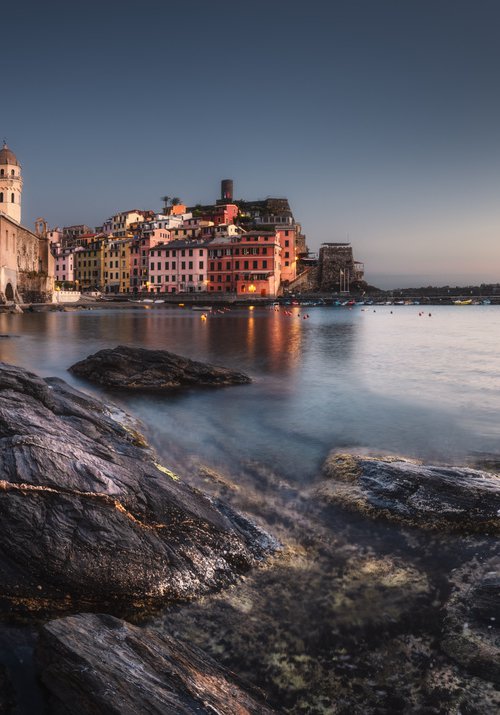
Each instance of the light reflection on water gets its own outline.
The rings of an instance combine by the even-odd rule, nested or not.
[[[217,390],[191,390],[173,395],[112,395],[144,423],[148,435],[164,459],[177,467],[189,453],[216,464],[234,466],[248,459],[258,459],[292,479],[306,479],[315,472],[331,447],[360,448],[458,462],[474,451],[498,451],[500,392],[500,363],[497,355],[500,309],[494,306],[438,307],[423,310],[421,306],[381,307],[350,310],[329,308],[309,308],[309,319],[265,309],[235,310],[201,320],[198,312],[182,309],[114,309],[0,316],[0,333],[20,337],[0,340],[0,359],[27,367],[45,376],[56,375],[90,391],[99,390],[76,380],[66,370],[72,363],[101,348],[124,344],[164,349],[248,372],[254,379],[253,385]]]

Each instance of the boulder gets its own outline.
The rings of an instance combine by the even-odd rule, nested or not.
[[[483,562],[477,560],[466,564],[453,575],[454,590],[445,607],[444,634],[441,645],[443,649],[451,658],[467,668],[471,672],[500,685],[500,556],[495,556]]]
[[[176,388],[197,386],[202,387],[217,387],[250,383],[251,379],[247,375],[220,367],[195,361],[163,350],[151,350],[135,347],[119,346],[113,349],[104,349],[72,365],[69,369],[73,374],[103,386],[136,390],[171,390]]]
[[[384,457],[378,458],[333,452],[327,459],[323,468],[324,481],[318,489],[318,494],[327,501],[358,511],[371,517],[384,517],[391,520],[423,528],[471,533],[498,533],[500,529],[500,478],[495,474],[465,467],[447,466],[433,466],[398,457]]]
[[[140,434],[103,403],[76,390],[59,379],[44,379],[19,368],[0,362],[0,573],[0,599],[20,608],[73,607],[76,602],[96,605],[116,601],[139,604],[150,599],[166,600],[192,598],[228,585],[277,546],[274,541],[247,519],[221,503],[182,483],[167,467],[160,465]]]
[[[42,629],[37,654],[42,681],[58,703],[62,704],[73,715],[191,715],[213,714],[226,715],[271,715],[272,711],[245,691],[229,672],[223,669],[197,648],[167,635],[160,636],[107,615],[79,614],[47,623]]]

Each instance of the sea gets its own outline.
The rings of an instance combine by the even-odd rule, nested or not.
[[[500,307],[491,305],[445,306],[416,305],[240,307],[208,313],[207,318],[186,306],[138,305],[0,316],[0,360],[27,368],[42,376],[56,376],[130,413],[165,465],[188,482],[194,463],[232,481],[226,496],[273,534],[278,504],[285,511],[287,498],[295,499],[298,511],[287,516],[294,547],[287,546],[288,561],[254,576],[220,597],[155,616],[145,625],[189,639],[269,695],[271,705],[285,713],[409,712],[412,692],[387,692],[385,674],[377,686],[373,662],[390,671],[402,656],[393,631],[402,628],[404,638],[428,642],[427,671],[433,667],[440,610],[449,593],[449,582],[442,576],[461,564],[467,545],[453,538],[404,539],[396,527],[373,524],[351,513],[327,512],[309,545],[307,531],[319,524],[306,513],[312,486],[320,482],[322,465],[330,450],[401,456],[442,464],[500,463]],[[252,384],[214,389],[189,389],[161,394],[136,394],[104,389],[75,378],[67,368],[98,350],[119,345],[159,349],[248,373]],[[47,711],[32,667],[33,629],[4,624],[0,631],[0,661],[10,667],[18,693],[17,715]],[[384,614],[405,610],[407,579],[409,604],[422,578],[432,585],[427,600],[430,614],[427,625]],[[399,575],[393,585],[378,576],[386,569]],[[283,518],[277,539],[287,538]],[[398,697],[402,709],[392,709]],[[373,626],[374,613],[383,614]]]
[[[0,360],[27,368],[42,376],[58,376],[86,391],[117,402],[141,422],[145,432],[164,460],[181,466],[185,455],[195,455],[215,465],[233,466],[242,460],[256,458],[277,468],[289,480],[306,482],[317,470],[328,451],[336,447],[359,448],[425,459],[459,463],[472,454],[500,451],[500,360],[499,356],[500,310],[497,306],[431,306],[408,305],[339,307],[241,308],[211,314],[203,321],[200,312],[186,308],[148,307],[0,315]],[[252,377],[253,384],[215,390],[192,389],[165,395],[108,393],[74,377],[67,371],[69,366],[96,351],[122,344],[168,351],[245,372]]]

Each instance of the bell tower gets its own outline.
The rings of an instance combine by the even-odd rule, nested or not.
[[[21,206],[23,182],[21,172],[21,167],[14,153],[8,147],[4,139],[3,146],[0,150],[0,213],[2,213],[19,224],[21,223]]]

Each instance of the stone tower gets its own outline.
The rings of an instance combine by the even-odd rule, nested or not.
[[[21,206],[23,182],[21,172],[21,167],[14,153],[9,149],[4,140],[2,149],[0,149],[0,213],[2,213],[19,224],[21,223]]]

